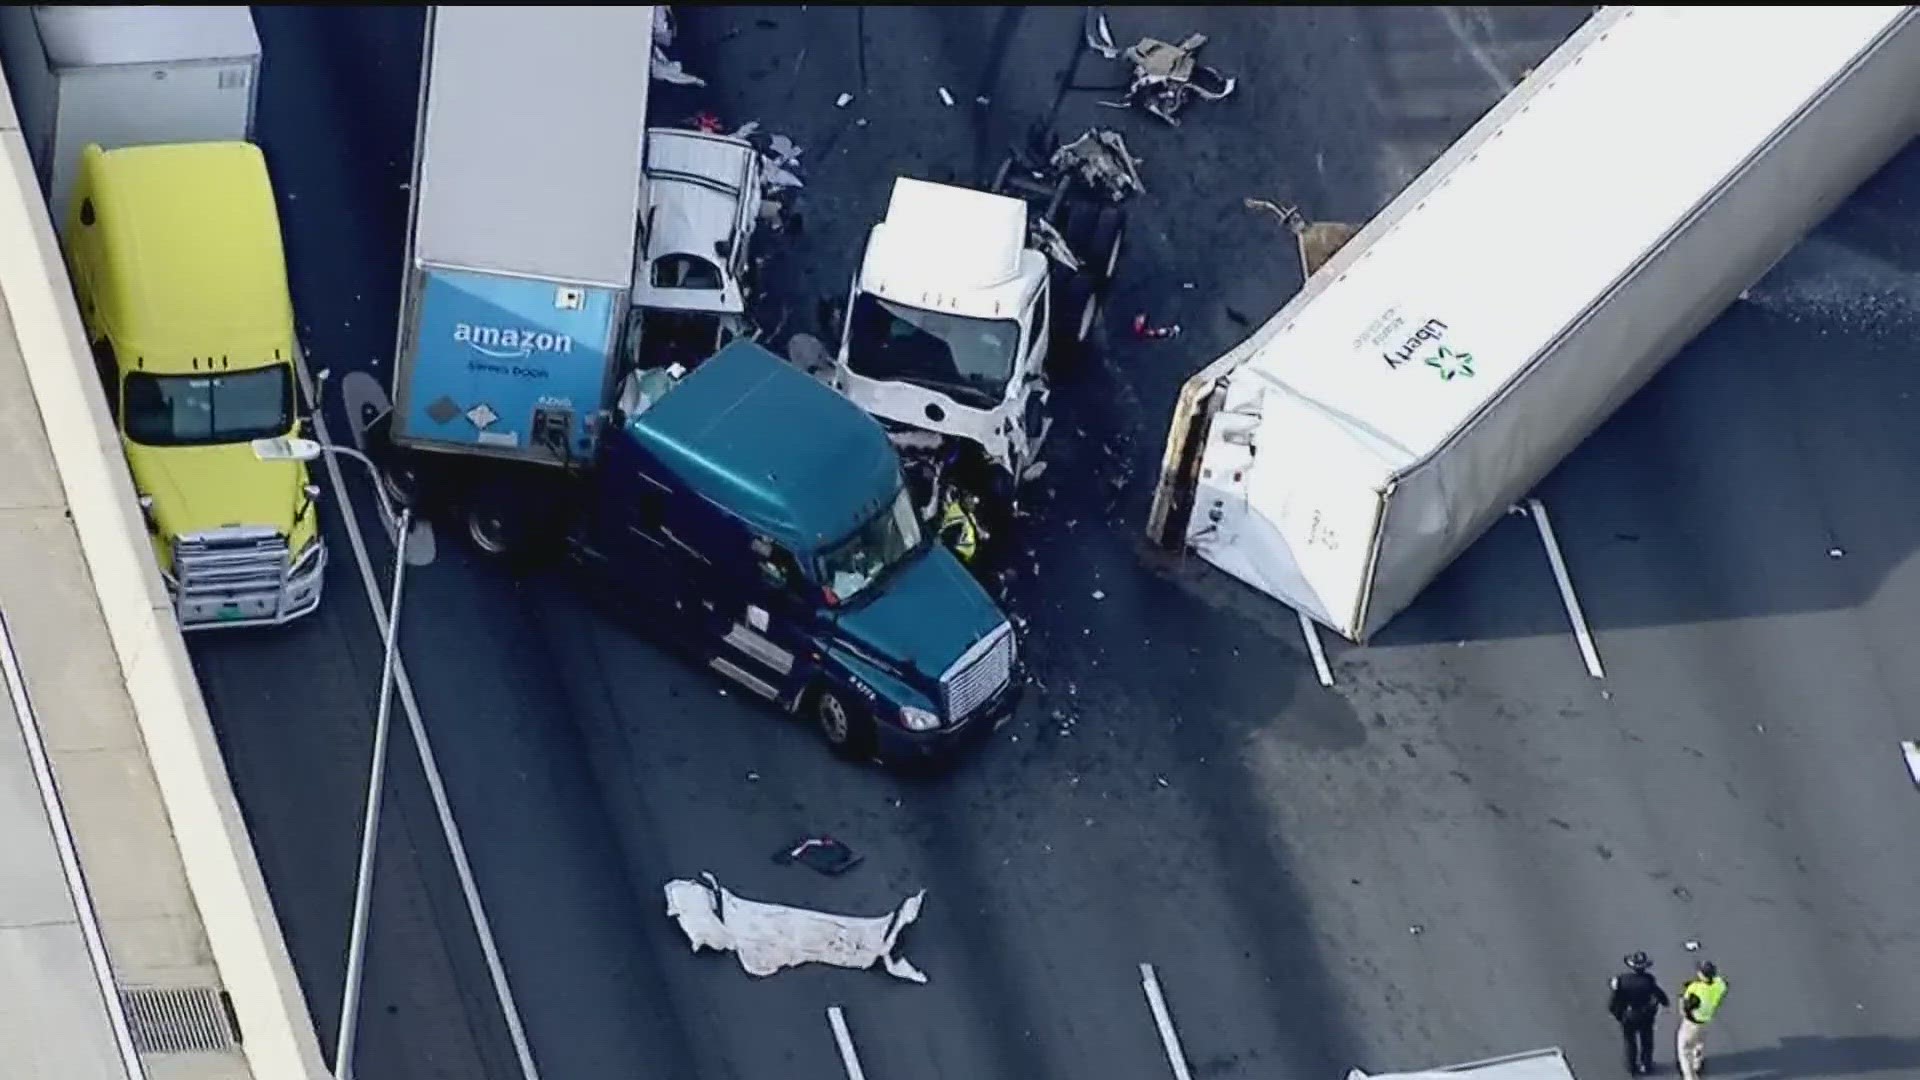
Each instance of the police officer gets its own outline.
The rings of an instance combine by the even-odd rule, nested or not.
[[[1625,1047],[1627,1072],[1632,1076],[1652,1073],[1652,1050],[1653,1032],[1658,1010],[1671,1004],[1668,996],[1650,972],[1650,961],[1645,951],[1636,951],[1623,959],[1628,971],[1612,978],[1608,1011],[1621,1026]]]
[[[1683,987],[1680,1009],[1682,1016],[1677,1035],[1677,1048],[1681,1073],[1685,1080],[1696,1080],[1704,1072],[1705,1056],[1704,1040],[1707,1026],[1713,1019],[1726,993],[1727,981],[1718,974],[1716,965],[1709,960],[1698,963],[1695,976]]]

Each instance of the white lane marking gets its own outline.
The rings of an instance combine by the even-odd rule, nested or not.
[[[1907,768],[1913,781],[1917,787],[1920,787],[1920,741],[1911,741],[1904,741],[1901,745]]]
[[[403,662],[396,659],[394,676],[435,809],[506,1025],[518,1059],[523,1080],[539,1080],[539,1076],[470,865]],[[378,633],[384,638],[387,632],[386,614],[378,581],[371,562],[353,501],[349,496],[335,453],[322,457],[348,530],[349,538]],[[296,344],[295,360],[302,387],[312,408],[313,424],[320,441],[331,446],[332,442],[302,349]],[[369,479],[378,488],[378,477]]]
[[[827,1009],[827,1016],[844,1068],[849,1080],[865,1080],[865,1075],[857,1056],[850,1032],[840,1006],[832,1006]]]
[[[1596,679],[1605,679],[1599,655],[1574,589],[1562,554],[1543,503],[1537,497],[1529,497],[1526,503],[1527,511],[1535,523],[1544,546],[1576,639],[1589,674]]]
[[[140,1080],[147,1076],[133,1038],[104,942],[97,912],[86,880],[37,717],[4,613],[0,613],[0,668],[55,844],[57,854],[75,909],[81,935],[123,1067],[129,1080]]]
[[[1150,963],[1141,963],[1139,967],[1143,987],[1164,1049],[1176,1080],[1191,1080],[1188,1065],[1170,1016],[1155,970]]]
[[[1296,610],[1296,614],[1320,683],[1324,687],[1332,687],[1333,677],[1315,624],[1303,612]]]

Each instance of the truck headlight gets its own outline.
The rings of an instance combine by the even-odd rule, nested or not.
[[[934,712],[911,706],[903,706],[900,711],[901,724],[908,730],[915,732],[924,732],[933,730],[939,727],[941,723],[940,717]]]
[[[309,570],[313,564],[320,556],[322,550],[321,539],[317,534],[304,545],[294,563],[291,576],[298,576]]]

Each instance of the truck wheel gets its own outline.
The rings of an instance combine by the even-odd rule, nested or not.
[[[465,518],[469,540],[477,551],[491,559],[503,559],[514,554],[518,548],[519,530],[512,514],[497,506],[473,506],[466,509]]]
[[[869,714],[847,695],[835,688],[823,686],[814,693],[812,713],[815,723],[823,738],[834,752],[852,758],[863,758],[870,752],[874,739],[873,722]]]

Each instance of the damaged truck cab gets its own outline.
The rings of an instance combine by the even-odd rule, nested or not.
[[[896,452],[878,425],[832,391],[752,342],[735,342],[687,374],[677,368],[638,370],[625,378],[589,482],[601,489],[578,502],[583,514],[573,533],[573,552],[622,603],[665,612],[701,650],[708,667],[789,712],[807,716],[836,751],[893,760],[933,757],[972,732],[987,730],[1014,705],[1016,645],[1011,623],[953,555],[923,532],[909,499]]]
[[[835,388],[880,420],[926,482],[922,518],[930,519],[942,510],[944,482],[1009,515],[1021,481],[1032,474],[1049,429],[1050,376],[1091,334],[1120,249],[1122,220],[1118,207],[1095,205],[1069,179],[1021,188],[1009,162],[990,192],[901,177],[895,180],[885,219],[873,227],[849,299],[834,376]]]

